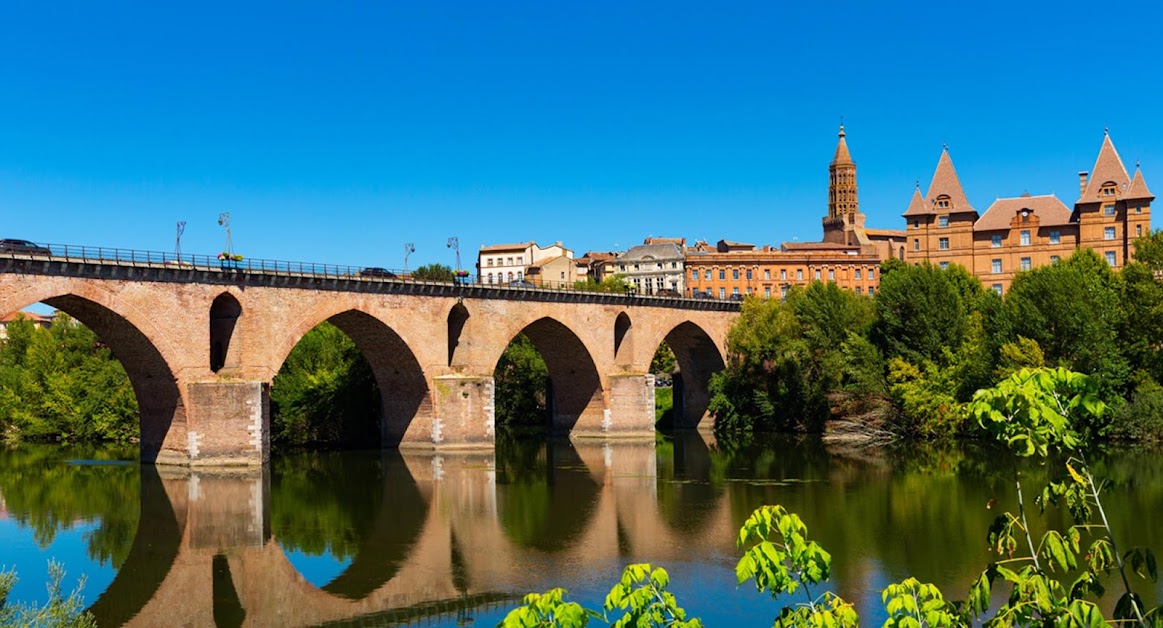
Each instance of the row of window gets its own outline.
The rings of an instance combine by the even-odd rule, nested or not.
[[[784,285],[780,287],[780,299],[786,298],[789,290],[788,286]],[[770,286],[764,286],[764,298],[769,300],[772,296],[772,290]],[[718,290],[718,298],[722,300],[727,298],[726,288],[720,287]],[[876,292],[875,287],[868,287],[867,292],[868,296],[875,296]],[[703,293],[708,297],[713,297],[712,288],[707,287]],[[733,287],[731,294],[734,296],[741,295],[740,291],[738,287]],[[701,293],[699,288],[691,288],[691,297]],[[856,287],[854,292],[858,295],[864,295],[863,291],[861,287]],[[746,295],[754,295],[752,290],[749,286],[746,290]]]
[[[506,283],[506,277],[505,273],[497,273],[495,277],[493,273],[488,273],[486,276],[486,281],[488,284],[501,283]],[[523,280],[523,272],[518,271],[515,275],[511,272],[507,273],[507,281],[511,282],[515,280],[519,281]]]
[[[788,269],[780,269],[778,278],[782,281],[787,281],[789,276]],[[709,269],[703,269],[703,280],[712,281],[713,270]],[[863,274],[863,269],[857,268],[853,270],[854,280],[862,280]],[[691,269],[691,281],[698,281],[700,277],[700,269]],[[795,269],[795,280],[804,281],[804,269]],[[745,269],[743,273],[747,281],[754,280],[753,269]],[[763,269],[763,280],[772,281],[771,269]],[[732,280],[739,280],[741,276],[740,269],[731,269]],[[867,278],[871,281],[875,280],[875,268],[867,268]],[[726,280],[726,269],[718,269],[718,280]],[[831,280],[835,280],[835,270],[830,268],[827,276]],[[821,280],[821,269],[815,269],[815,280]]]
[[[1108,217],[1116,215],[1116,206],[1113,204],[1107,204],[1103,206],[1103,215]],[[948,215],[938,216],[938,228],[947,228],[949,225],[949,219]],[[1135,206],[1135,213],[1142,214],[1142,204]],[[913,228],[920,228],[919,219],[914,219],[913,224]],[[947,208],[949,203],[945,202],[943,206],[939,200],[936,205],[940,208]]]
[[[486,267],[494,267],[494,259],[496,267],[504,265],[508,266],[519,265],[523,265],[523,256],[517,256],[514,264],[514,257],[501,258],[501,257],[494,258],[490,257],[485,259]]]
[[[1021,246],[1027,246],[1031,245],[1031,232],[1028,230],[1021,230],[1019,236],[1019,242]],[[1116,226],[1104,227],[1104,240],[1115,240],[1117,236]],[[1057,245],[1061,243],[1061,234],[1059,230],[1051,230],[1049,233],[1049,244],[1053,245]],[[991,248],[1000,248],[1003,244],[1003,236],[999,234],[995,234],[991,236]],[[938,239],[939,250],[950,250],[950,239],[947,237],[942,237]],[[920,251],[920,238],[914,238],[914,251]],[[1142,236],[1142,229],[1141,225],[1137,225],[1137,231],[1138,235]]]
[[[644,266],[646,270],[651,270],[648,264],[643,264],[635,263],[631,265],[634,271],[642,270]],[[665,262],[656,262],[656,270],[665,270]],[[678,263],[676,260],[669,263],[671,269],[678,269]],[[619,264],[619,271],[623,272],[627,271],[627,264]]]

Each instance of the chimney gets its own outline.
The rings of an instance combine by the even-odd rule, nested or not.
[[[1079,171],[1080,187],[1080,198],[1084,195],[1086,190],[1089,172],[1087,171]]]

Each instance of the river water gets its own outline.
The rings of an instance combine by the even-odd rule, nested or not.
[[[856,605],[863,626],[883,623],[880,589],[910,575],[939,585],[950,598],[962,599],[969,584],[990,560],[985,534],[995,515],[1016,508],[1014,473],[1018,470],[1030,495],[1061,467],[1015,460],[997,448],[972,443],[951,447],[835,447],[815,439],[765,438],[730,444],[694,432],[645,444],[501,439],[489,453],[343,452],[276,454],[268,469],[221,473],[138,466],[133,450],[28,446],[0,450],[0,564],[19,573],[12,599],[43,602],[49,559],[63,564],[69,589],[84,575],[83,598],[102,625],[279,626],[324,625],[495,625],[524,593],[561,585],[586,606],[597,608],[626,563],[649,561],[667,568],[679,603],[709,626],[766,626],[784,602],[735,583],[736,532],[753,508],[778,503],[801,515],[810,533],[834,557],[831,589]],[[1103,500],[1121,546],[1145,545],[1163,552],[1163,458],[1158,450],[1112,448],[1092,455],[1095,474],[1110,481]],[[1066,522],[1063,512],[1042,513],[1030,504],[1035,529]],[[1135,579],[1150,604],[1160,599],[1160,586]],[[1107,604],[1122,588],[1111,578]]]

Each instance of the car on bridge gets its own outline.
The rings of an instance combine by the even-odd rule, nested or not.
[[[0,239],[0,253],[20,253],[38,255],[52,255],[50,249],[27,240],[15,239]]]
[[[359,274],[365,277],[376,277],[393,279],[398,277],[397,275],[381,267],[368,267],[361,270]]]
[[[508,285],[509,287],[524,288],[536,288],[537,286],[531,282],[522,279],[520,280],[509,281]]]

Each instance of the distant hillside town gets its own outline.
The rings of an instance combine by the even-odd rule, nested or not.
[[[544,248],[533,242],[481,246],[477,262],[478,281],[485,284],[522,285],[551,288],[570,286],[580,281],[600,282],[616,275],[640,294],[740,300],[745,295],[785,297],[792,286],[827,280],[859,294],[876,294],[880,263],[893,257],[913,263],[929,262],[943,268],[958,263],[979,278],[987,288],[1004,294],[1016,273],[1056,262],[1079,248],[1093,249],[1114,268],[1121,268],[1133,255],[1135,239],[1150,232],[1150,203],[1154,199],[1137,164],[1131,176],[1106,132],[1093,170],[1079,172],[1079,196],[1071,209],[1052,194],[998,198],[981,214],[970,204],[945,146],[926,192],[917,186],[903,213],[904,229],[869,229],[859,205],[856,164],[850,154],[843,125],[829,170],[828,211],[822,221],[823,237],[819,242],[785,242],[777,246],[722,240],[713,245],[701,240],[690,243],[684,238],[649,238],[625,251],[590,251],[578,257],[560,241]]]

